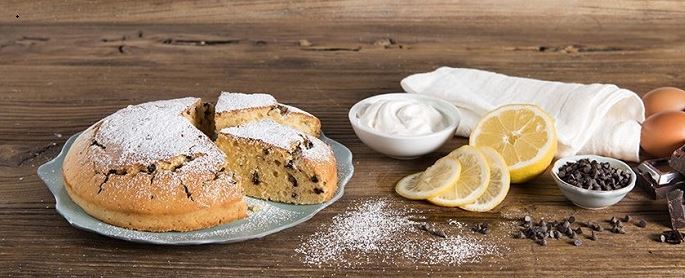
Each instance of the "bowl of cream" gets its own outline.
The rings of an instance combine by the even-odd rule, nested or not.
[[[374,150],[394,158],[403,159],[412,159],[435,151],[453,136],[461,118],[459,111],[455,106],[443,100],[423,95],[403,93],[393,93],[373,96],[356,103],[350,110],[348,116],[357,137],[365,144]]]

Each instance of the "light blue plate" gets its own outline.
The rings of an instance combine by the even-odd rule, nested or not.
[[[62,166],[65,155],[75,139],[81,133],[77,133],[67,140],[59,155],[52,160],[38,167],[38,174],[48,187],[56,199],[56,209],[73,227],[115,238],[135,242],[144,243],[178,245],[186,245],[216,243],[231,243],[263,237],[297,225],[306,221],[322,210],[336,201],[343,195],[345,185],[351,178],[353,174],[352,153],[343,145],[323,135],[320,138],[331,146],[337,160],[338,190],[331,200],[323,204],[311,205],[294,205],[268,201],[247,197],[246,202],[252,210],[248,212],[249,216],[245,219],[206,229],[188,232],[169,232],[159,233],[135,231],[110,225],[90,216],[71,200],[64,187],[62,172]]]

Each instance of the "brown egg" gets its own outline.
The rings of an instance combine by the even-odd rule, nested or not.
[[[648,153],[657,157],[670,157],[674,150],[681,146],[685,145],[685,112],[677,111],[667,111],[654,114],[643,122],[641,132],[641,147]]]
[[[678,88],[670,87],[663,87],[652,90],[642,97],[645,107],[645,117],[649,117],[654,114],[666,111],[685,111],[685,91]]]

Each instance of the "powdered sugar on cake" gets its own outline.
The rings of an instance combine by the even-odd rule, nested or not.
[[[215,112],[218,113],[249,108],[266,107],[276,105],[277,103],[276,99],[272,96],[268,94],[258,94],[260,93],[252,94],[236,93],[226,92],[222,92],[215,107]]]
[[[302,133],[291,127],[279,124],[270,119],[251,122],[235,127],[224,128],[220,132],[224,134],[261,141],[289,151],[294,150],[298,145],[302,146],[302,154],[304,158],[320,161],[324,161],[328,159],[333,155],[329,146],[320,140],[309,135]],[[307,146],[306,141],[311,142],[311,146]]]
[[[94,146],[95,149],[101,148],[100,155],[95,151],[93,159],[102,166],[111,169],[119,169],[134,164],[148,165],[155,162],[168,160],[180,155],[184,155],[192,158],[178,170],[185,171],[211,171],[224,164],[224,155],[207,136],[195,127],[189,120],[182,116],[183,112],[194,108],[194,104],[201,101],[197,98],[185,98],[151,102],[127,107],[103,119],[95,132],[94,140],[100,147]]]

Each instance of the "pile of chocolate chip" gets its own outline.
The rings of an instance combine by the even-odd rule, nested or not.
[[[615,168],[606,162],[599,162],[595,160],[581,159],[575,162],[568,162],[559,168],[558,175],[562,180],[574,186],[590,190],[604,191],[608,191],[620,189],[626,187],[630,184],[631,176],[630,172]]]
[[[599,224],[591,221],[582,223],[577,222],[573,215],[560,221],[555,220],[551,222],[547,222],[543,219],[536,222],[529,216],[525,216],[518,231],[514,235],[515,238],[530,239],[543,246],[547,245],[547,239],[554,239],[558,240],[565,236],[571,240],[570,243],[576,246],[582,245],[582,241],[579,236],[584,234],[583,228],[590,231],[585,237],[594,241],[598,240],[598,234],[606,229]],[[626,234],[623,224],[631,221],[631,217],[627,215],[622,219],[613,217],[608,221],[610,224],[609,231],[619,234]],[[645,220],[641,219],[634,225],[641,228],[645,228],[647,224]]]

